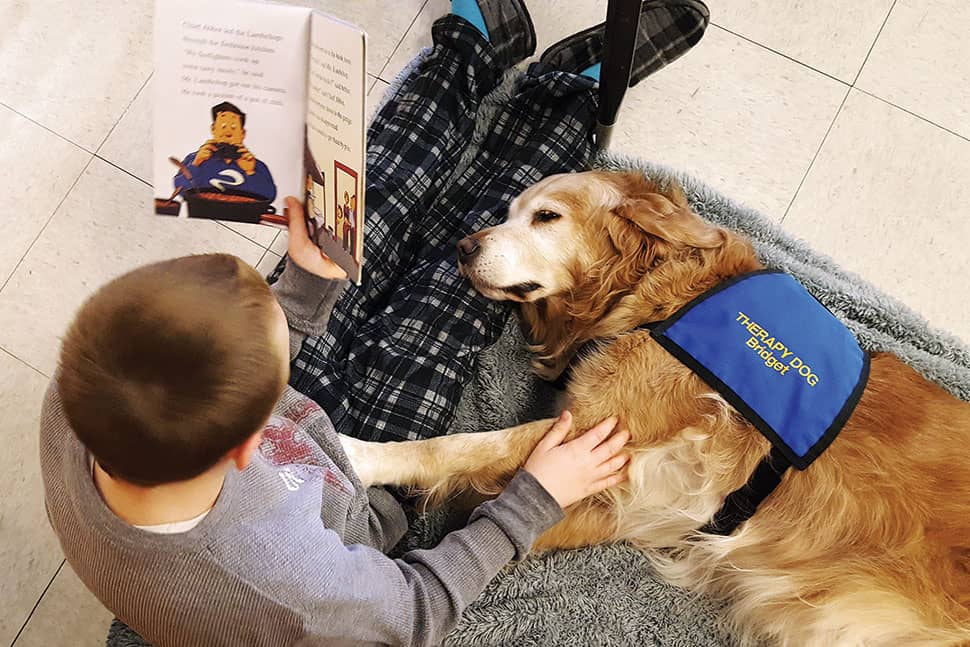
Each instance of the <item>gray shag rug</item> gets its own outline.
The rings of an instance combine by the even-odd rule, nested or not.
[[[466,613],[445,644],[451,647],[630,646],[698,647],[734,644],[721,619],[722,603],[697,596],[658,580],[644,556],[627,546],[615,545],[552,553],[525,559],[504,569]],[[661,182],[678,181],[697,213],[715,223],[750,237],[765,265],[791,273],[851,328],[866,351],[891,351],[956,396],[970,401],[970,350],[952,335],[931,328],[921,316],[788,234],[769,219],[730,200],[698,180],[654,164],[616,155],[603,155],[593,166],[610,170],[639,170]],[[530,372],[524,340],[513,317],[498,342],[479,356],[477,373],[464,392],[452,432],[472,432],[506,427],[553,414],[557,393]],[[415,518],[401,549],[434,545],[443,533],[462,522],[453,515],[439,512]],[[108,647],[146,647],[146,643],[116,620],[107,640]],[[481,110],[475,139],[487,130],[490,109],[506,98],[511,78]]]

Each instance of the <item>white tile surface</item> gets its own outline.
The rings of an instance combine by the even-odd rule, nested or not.
[[[611,148],[696,174],[734,198],[764,212],[768,216],[780,220],[848,89],[842,84],[712,26],[694,51],[629,90],[619,116]]]
[[[877,43],[858,81],[858,87],[922,116],[970,139],[970,39],[966,36],[970,23],[970,4],[962,0],[898,0]]]
[[[8,278],[16,265],[26,252],[91,157],[89,153],[12,111],[0,105],[0,170],[0,193],[8,206],[0,212],[0,286]]]
[[[59,646],[84,647],[103,647],[109,626],[113,616],[84,586],[69,565],[65,563],[19,638],[13,647],[50,647]]]
[[[269,248],[270,251],[280,256],[286,255],[288,242],[288,233],[281,231],[275,240]]]
[[[0,4],[0,62],[0,101],[93,152],[134,97],[151,71],[152,3],[147,0],[88,0],[84,2],[65,2],[58,0],[7,0]]]
[[[529,0],[527,4],[536,31],[537,41],[537,49],[533,60],[538,58],[546,48],[565,37],[605,21],[607,2],[583,0]]]
[[[433,22],[450,11],[450,0],[428,0],[399,44],[382,67],[371,71],[376,75],[388,82],[393,81],[395,77],[403,68],[423,48],[432,45],[431,32],[431,26]]]
[[[232,222],[224,222],[223,224],[230,229],[255,242],[265,248],[272,244],[280,230],[278,227],[268,225],[244,223]]]
[[[970,342],[970,286],[965,279],[970,267],[970,222],[966,206],[970,201],[970,143],[858,91],[852,91],[783,225],[821,251],[832,255],[842,266],[857,272],[942,327]]]
[[[849,83],[853,82],[892,5],[892,0],[858,0],[851,2],[836,0],[722,0],[710,3],[712,22],[758,43]]]
[[[366,109],[368,123],[372,120],[375,113],[380,104],[385,92],[390,84],[380,79],[375,79],[369,90],[367,96],[367,105]]]
[[[273,271],[280,260],[280,256],[270,251],[267,251],[261,260],[255,267],[263,276],[268,276]]]
[[[3,450],[0,454],[0,583],[0,643],[8,646],[27,618],[30,611],[57,569],[62,557],[57,541],[48,524],[44,507],[38,455],[38,424],[47,378],[0,350],[0,411],[3,417]]]
[[[97,152],[100,156],[149,184],[152,180],[152,156],[153,102],[154,98],[152,81],[150,79],[144,86],[118,122],[111,131],[104,143]]]
[[[263,252],[262,248],[217,223],[157,218],[149,215],[150,190],[146,185],[96,158],[90,165],[23,262],[0,293],[0,346],[49,374],[54,369],[61,335],[74,311],[85,297],[107,280],[141,264],[185,254],[217,251],[235,253],[251,264],[257,263]]]

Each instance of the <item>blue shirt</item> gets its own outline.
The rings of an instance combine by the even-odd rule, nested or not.
[[[263,197],[271,201],[276,199],[277,190],[269,169],[263,162],[256,160],[254,175],[248,175],[239,167],[236,161],[227,162],[222,158],[211,157],[198,166],[193,165],[197,153],[191,153],[182,161],[192,174],[192,180],[188,180],[180,173],[175,176],[174,185],[184,191],[194,188],[211,188],[221,191],[228,189],[238,190]]]

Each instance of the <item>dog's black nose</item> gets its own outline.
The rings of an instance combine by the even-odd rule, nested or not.
[[[459,260],[466,263],[472,260],[479,252],[481,247],[479,241],[471,237],[465,237],[458,242],[458,252]]]

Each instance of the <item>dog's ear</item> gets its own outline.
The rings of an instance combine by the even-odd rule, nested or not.
[[[676,188],[669,197],[656,192],[628,197],[612,210],[613,215],[622,222],[631,224],[641,231],[676,246],[709,249],[721,246],[725,241],[723,233],[719,228],[706,222],[691,211],[681,191]]]

